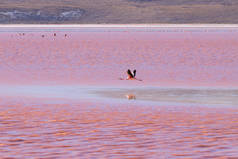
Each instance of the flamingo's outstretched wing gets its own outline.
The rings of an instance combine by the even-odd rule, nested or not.
[[[129,68],[127,72],[127,73],[130,78],[133,78],[133,74],[131,72]]]
[[[137,76],[136,75],[136,70],[134,70],[133,73],[134,74],[133,77]]]
[[[143,80],[135,78],[135,79],[139,81],[143,81]]]

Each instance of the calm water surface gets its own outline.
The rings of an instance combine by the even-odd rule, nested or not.
[[[27,85],[32,84],[41,85],[54,84],[62,85],[79,84],[110,85],[114,86],[123,85],[131,85],[144,86],[146,85],[175,87],[180,86],[237,87],[238,75],[238,28],[161,28],[156,28],[70,28],[66,29],[58,28],[39,28],[35,30],[31,28],[13,28],[10,30],[0,28],[0,84],[14,84]],[[126,76],[126,71],[128,68],[133,69],[137,69],[137,78],[143,79],[143,82],[137,82],[119,81],[118,78]]]

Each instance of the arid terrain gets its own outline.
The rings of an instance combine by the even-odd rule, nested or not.
[[[47,0],[0,0],[0,23],[4,24],[35,23],[33,24],[42,23],[50,24],[59,23],[71,23],[86,24],[90,23],[97,24],[105,24],[142,23],[201,23],[238,23],[238,1],[234,0],[175,0],[171,1],[165,0],[102,0],[98,1],[94,0],[55,0],[51,1]]]

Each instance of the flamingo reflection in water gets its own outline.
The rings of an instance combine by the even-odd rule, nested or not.
[[[128,100],[133,100],[131,99],[135,100],[136,98],[137,97],[133,94],[127,94],[126,96]]]

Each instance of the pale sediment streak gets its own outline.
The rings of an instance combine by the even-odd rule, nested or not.
[[[102,97],[112,98],[119,99],[125,99],[129,97],[133,96],[133,99],[163,103],[163,102],[167,103],[188,104],[197,104],[202,105],[200,104],[211,105],[227,105],[231,106],[231,105],[235,106],[238,105],[238,90],[234,89],[199,89],[190,88],[192,89],[186,88],[125,88],[123,89],[112,89],[98,90],[94,92],[96,94]]]
[[[137,87],[133,88],[117,87],[113,88],[105,87],[98,87],[76,86],[1,86],[0,96],[15,97],[23,97],[46,98],[57,98],[77,100],[88,99],[100,99],[105,100],[110,99],[122,100],[133,99],[137,101],[150,101],[160,103],[166,103],[189,104],[195,104],[216,105],[223,105],[234,106],[238,105],[238,89],[226,89],[194,88],[161,88],[145,87],[141,88]],[[132,96],[134,98],[127,98]]]

